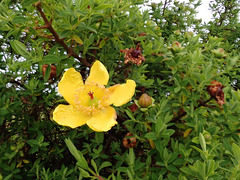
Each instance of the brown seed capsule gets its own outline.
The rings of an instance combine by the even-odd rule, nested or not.
[[[145,93],[143,94],[142,94],[138,101],[139,105],[143,108],[146,108],[152,104],[152,98],[148,95]]]
[[[129,132],[129,133],[126,134],[123,140],[123,146],[127,148],[132,148],[136,147],[137,139],[134,137],[130,137],[134,135],[133,134]]]

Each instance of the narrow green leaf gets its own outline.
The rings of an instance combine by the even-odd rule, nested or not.
[[[91,160],[91,164],[93,167],[96,173],[97,172],[98,172],[97,166],[94,160],[92,158]]]
[[[201,147],[204,153],[205,152],[207,151],[206,146],[206,142],[204,137],[201,132],[200,134],[199,132],[199,139]]]
[[[237,144],[233,143],[232,146],[232,148],[233,154],[237,161],[240,163],[240,148]]]
[[[129,178],[129,180],[133,180],[133,176],[130,171],[131,170],[127,169],[127,174]]]
[[[130,166],[134,166],[135,162],[135,155],[133,149],[134,148],[129,148],[129,152],[128,159],[129,157],[128,161],[129,159],[129,164]]]
[[[83,156],[81,152],[76,149],[76,148],[70,139],[68,138],[69,139],[65,139],[65,142],[68,148],[71,153],[75,158],[78,161],[77,164],[78,165],[82,168],[87,170],[88,168],[88,164],[86,160]]]
[[[47,67],[44,75],[44,82],[47,82],[50,76],[51,70],[51,65],[47,65],[49,66]]]

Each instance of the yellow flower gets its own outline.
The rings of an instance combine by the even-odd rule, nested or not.
[[[68,126],[74,128],[86,124],[95,131],[107,131],[111,129],[111,127],[117,124],[116,118],[117,118],[116,112],[114,108],[109,105],[113,104],[115,106],[120,106],[126,103],[131,99],[135,92],[136,85],[134,80],[127,80],[125,84],[117,84],[108,88],[103,85],[107,85],[109,79],[109,75],[107,70],[103,64],[100,61],[96,61],[92,66],[89,76],[84,84],[81,74],[73,68],[71,68],[65,72],[61,80],[58,85],[59,92],[70,105],[65,105],[61,104],[57,106],[53,113],[53,119],[59,124],[64,126]]]

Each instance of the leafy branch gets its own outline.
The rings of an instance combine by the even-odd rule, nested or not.
[[[33,5],[37,8],[37,9],[39,12],[45,23],[45,25],[37,28],[38,29],[43,29],[45,28],[49,30],[53,35],[55,39],[55,41],[62,45],[64,48],[68,53],[69,57],[73,56],[73,57],[77,59],[86,66],[89,67],[91,67],[90,63],[87,62],[85,58],[82,58],[75,53],[72,48],[69,48],[67,44],[64,42],[64,38],[60,38],[59,36],[52,26],[52,19],[49,21],[46,16],[41,7],[41,3],[42,4],[39,0],[38,2]]]

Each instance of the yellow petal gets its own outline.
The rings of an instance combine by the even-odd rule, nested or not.
[[[77,128],[75,127],[81,126],[87,123],[85,122],[91,118],[92,117],[81,113],[81,112],[77,110],[71,105],[63,105],[61,104],[57,106],[53,113],[53,117],[54,121],[55,121],[59,124],[64,126],[68,126],[72,128]]]
[[[94,82],[98,83],[102,85],[107,85],[109,79],[109,75],[107,70],[105,66],[99,61],[97,60],[92,66],[90,72],[90,74],[86,81],[87,82]]]
[[[131,80],[126,80],[128,81],[124,84],[118,84],[108,88],[110,92],[109,104],[112,104],[116,106],[120,106],[126,103],[131,99],[135,92],[135,89],[136,85],[135,81]]]
[[[78,89],[83,85],[83,82],[81,74],[74,69],[75,68],[71,68],[65,72],[61,80],[58,85],[58,89],[60,94],[62,94],[65,100],[70,104],[74,105],[76,103],[74,103],[76,91]]]
[[[91,119],[86,122],[86,123],[89,127],[95,131],[101,132],[103,131],[107,131],[111,129],[115,124],[117,124],[116,118],[117,118],[116,112],[114,108],[110,106],[108,107],[92,117]]]

